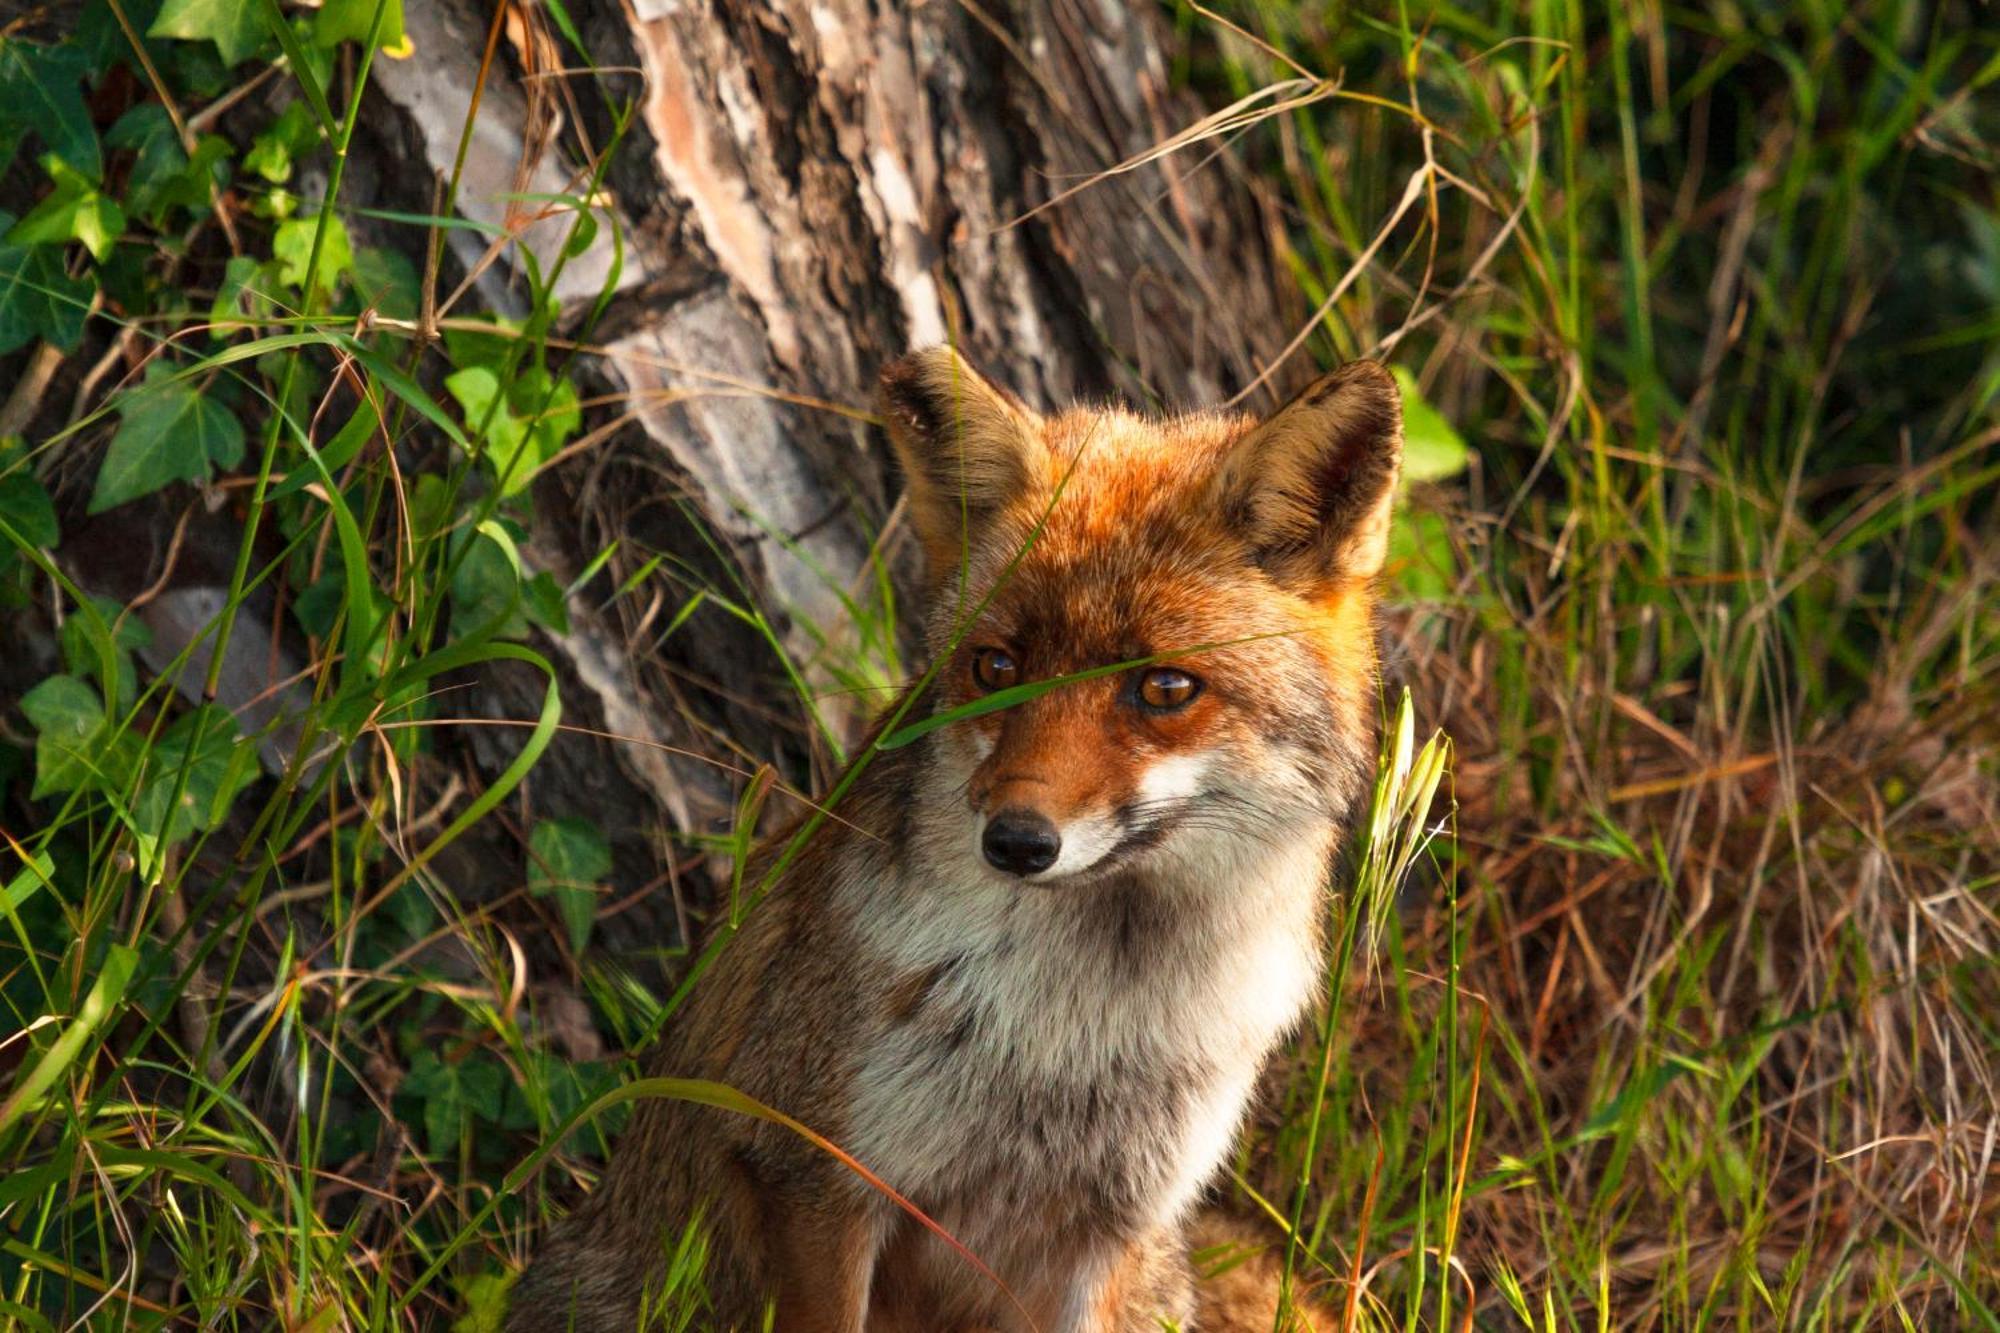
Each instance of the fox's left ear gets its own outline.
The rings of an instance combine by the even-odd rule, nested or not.
[[[1383,566],[1402,451],[1402,413],[1398,385],[1379,362],[1357,360],[1321,377],[1243,438],[1225,457],[1215,478],[1219,505],[1249,543],[1256,558],[1279,582],[1314,595],[1374,577]]]
[[[987,379],[948,346],[917,352],[885,366],[880,375],[879,400],[893,446],[906,475],[910,521],[926,552],[932,575],[940,578],[956,567],[965,544],[985,523],[1034,486],[1046,460],[1038,416],[1011,393]]]

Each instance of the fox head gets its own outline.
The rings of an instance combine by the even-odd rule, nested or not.
[[[1244,854],[1337,822],[1364,784],[1374,750],[1372,583],[1383,563],[1402,447],[1398,388],[1378,363],[1357,361],[1325,375],[1265,420],[1217,412],[1148,419],[1119,409],[1078,408],[1045,417],[941,347],[905,358],[883,372],[881,402],[907,482],[907,518],[926,553],[932,583],[927,645],[940,661],[932,696],[940,712],[1010,689],[1011,705],[964,717],[930,734],[926,791],[950,793],[939,852],[990,875],[1058,885],[1163,864],[1222,874]]]

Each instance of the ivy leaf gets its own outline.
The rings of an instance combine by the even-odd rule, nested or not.
[[[196,214],[204,214],[211,205],[210,189],[227,182],[226,163],[234,148],[227,139],[212,134],[199,137],[192,159],[185,151],[163,107],[156,103],[143,103],[126,112],[105,136],[106,146],[131,150],[136,156],[128,178],[126,200],[131,212],[159,228],[172,207],[182,207]]]
[[[158,839],[160,847],[169,846],[222,821],[236,797],[256,776],[258,763],[256,746],[241,742],[232,715],[216,705],[206,705],[180,718],[153,749],[146,780],[132,814],[141,832]],[[184,785],[179,776],[184,763],[188,768]]]
[[[121,422],[104,459],[88,509],[93,515],[178,481],[198,481],[208,476],[211,463],[228,469],[241,461],[244,445],[242,429],[234,414],[218,400],[199,393],[186,381],[169,381],[136,389],[120,405]]]
[[[59,638],[66,669],[80,677],[94,677],[107,698],[118,708],[128,707],[136,693],[136,672],[131,660],[134,651],[148,646],[153,639],[149,627],[135,616],[125,615],[123,605],[110,598],[92,594],[84,594],[98,615],[71,614],[64,622]],[[99,625],[116,628],[108,636],[100,632]]]
[[[46,150],[86,177],[98,179],[103,165],[98,143],[82,93],[82,85],[89,72],[89,57],[74,45],[41,46],[10,38],[0,38],[0,106],[6,109],[6,118],[26,125],[38,134]]]
[[[278,263],[280,281],[296,288],[304,288],[314,239],[319,223],[318,215],[280,222],[273,236],[273,254]],[[315,291],[329,300],[339,284],[341,276],[354,268],[354,258],[346,228],[337,217],[328,217],[324,244],[314,282]]]
[[[275,285],[275,279],[264,263],[251,256],[237,255],[228,260],[223,278],[210,309],[211,339],[225,341],[240,329],[225,326],[244,320],[261,322],[273,315],[275,307],[267,290]]]
[[[414,319],[418,313],[421,285],[415,266],[401,251],[364,246],[354,253],[354,282],[356,293],[364,306],[373,306],[380,315],[394,319]]]
[[[612,869],[611,851],[600,829],[585,820],[567,818],[539,821],[531,832],[528,887],[535,896],[552,896],[567,926],[573,951],[582,953],[594,923],[598,883],[608,878]]]
[[[0,356],[12,351],[39,337],[67,352],[79,343],[93,290],[87,281],[68,276],[59,247],[14,245],[0,240]],[[12,229],[12,215],[0,210],[0,228]]]
[[[107,147],[130,150],[135,157],[127,179],[127,199],[136,215],[154,220],[152,203],[160,184],[185,168],[188,158],[163,106],[155,102],[146,102],[133,107],[123,114],[106,134],[104,142]]]
[[[494,316],[490,321],[491,333],[479,328],[455,325],[442,330],[449,363],[462,367],[477,366],[500,366],[504,363],[520,329],[520,324]]]
[[[267,38],[268,30],[260,0],[166,0],[159,14],[147,32],[148,36],[212,41],[226,65],[234,66],[253,54]]]
[[[96,259],[102,260],[124,230],[125,216],[119,205],[53,153],[42,160],[54,183],[54,190],[5,234],[9,245],[59,244],[73,239],[82,243]]]
[[[1468,466],[1471,454],[1463,439],[1442,414],[1424,400],[1411,373],[1399,365],[1390,369],[1401,391],[1404,415],[1403,484],[1437,481],[1456,475]]]
[[[505,1089],[503,1071],[497,1064],[475,1053],[454,1064],[443,1061],[430,1049],[418,1051],[398,1090],[398,1097],[407,1095],[419,1102],[428,1148],[433,1155],[443,1156],[456,1149],[462,1133],[470,1129],[475,1119],[497,1120]]]
[[[0,518],[30,547],[44,549],[57,546],[60,536],[57,518],[50,496],[23,455],[10,448],[0,448]],[[0,545],[0,563],[4,563],[4,556],[13,554],[11,544]]]
[[[565,591],[549,571],[538,572],[522,584],[523,606],[532,621],[559,635],[568,635],[570,628],[567,613]]]
[[[34,799],[75,790],[91,780],[90,745],[104,727],[105,716],[98,694],[87,683],[72,676],[56,675],[43,681],[21,697],[21,709],[36,729],[36,779],[30,796]]]
[[[510,394],[511,406],[526,420],[535,450],[530,472],[519,480],[524,488],[532,476],[532,471],[551,460],[582,424],[575,385],[566,379],[556,381],[543,367],[535,366],[522,372],[515,378]]]
[[[513,555],[481,524],[481,530],[460,530],[455,541],[472,541],[472,548],[465,551],[452,582],[451,634],[455,637],[470,636],[498,623],[493,632],[499,638],[520,638],[527,632],[528,624],[520,609],[522,584],[517,555]]]
[[[124,63],[138,73],[142,69],[127,33],[127,25],[142,35],[157,16],[161,0],[116,0],[115,10],[110,0],[85,0],[75,27],[64,44],[77,47],[84,57],[93,82],[117,64]],[[167,42],[147,42],[148,52],[157,62],[165,59],[172,49]]]
[[[516,416],[495,371],[485,366],[468,366],[447,377],[444,384],[464,411],[468,432],[478,432],[484,443],[484,458],[500,485],[502,497],[509,497],[525,488],[532,480],[536,459],[520,457],[530,438],[528,424]]]
[[[322,139],[321,129],[310,108],[302,100],[289,103],[274,122],[255,137],[251,148],[244,158],[244,166],[275,185],[282,185],[290,179],[296,161],[320,146]]]
[[[323,47],[332,47],[343,41],[365,42],[373,26],[378,0],[327,0],[320,8],[313,30],[314,42]],[[405,38],[402,0],[380,0],[387,5],[378,35],[378,46],[400,56],[411,53]]]

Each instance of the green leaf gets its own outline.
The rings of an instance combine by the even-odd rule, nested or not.
[[[176,482],[206,479],[212,464],[228,469],[241,461],[244,445],[242,429],[234,414],[216,398],[198,392],[186,381],[170,381],[135,389],[120,405],[121,425],[112,440],[100,470],[88,511],[93,515]]]
[[[92,779],[92,744],[104,728],[105,716],[97,691],[73,676],[57,675],[43,681],[21,697],[20,707],[37,731],[35,783],[31,795],[35,799],[78,789]]]
[[[278,275],[283,284],[302,289],[306,282],[314,237],[319,225],[318,215],[282,221],[276,229],[273,240],[273,254],[279,265]],[[329,301],[343,275],[353,270],[354,258],[346,228],[337,217],[328,217],[325,239],[314,281],[315,290]]]
[[[462,408],[470,431],[483,431],[486,459],[505,499],[528,489],[540,467],[554,457],[580,426],[581,418],[576,390],[568,380],[555,380],[539,366],[517,372],[503,397],[497,371],[484,363],[464,367],[447,378],[446,385]]]
[[[212,41],[226,65],[236,65],[254,53],[267,37],[268,29],[260,0],[166,0],[157,18],[147,32],[147,36]]]
[[[277,0],[262,0],[272,33],[276,38],[302,94],[326,133],[332,136],[340,122],[327,101],[324,91],[332,76],[332,53],[306,44],[304,38],[308,20],[303,14],[287,22]]]
[[[257,135],[244,159],[245,168],[256,173],[274,185],[282,185],[290,179],[297,160],[319,147],[322,141],[321,129],[310,108],[303,102],[291,102],[271,125]]]
[[[161,0],[115,0],[115,10],[112,0],[85,0],[74,30],[64,44],[79,47],[94,84],[97,77],[118,63],[125,63],[136,73],[143,71],[126,30],[128,25],[142,36],[157,16]],[[160,61],[176,48],[170,43],[155,42],[146,44],[155,61]],[[180,90],[182,85],[170,79],[170,84]]]
[[[496,371],[485,366],[469,366],[447,377],[444,384],[463,409],[469,434],[476,434],[484,444],[483,457],[499,484],[503,498],[519,492],[532,480],[535,459],[521,455],[531,439],[528,424],[517,417],[502,390]]]
[[[123,606],[112,598],[85,594],[96,616],[79,613],[70,615],[63,623],[60,640],[64,664],[71,673],[97,679],[100,688],[117,709],[127,707],[136,693],[137,674],[132,662],[133,651],[148,645],[153,638],[149,628],[135,616],[125,616]],[[108,637],[103,630],[114,625],[115,629]]]
[[[535,446],[532,467],[538,468],[554,457],[581,426],[581,416],[576,389],[568,379],[554,380],[545,369],[536,365],[517,374],[510,391],[510,406],[528,425],[531,440]],[[520,486],[525,487],[531,475],[520,478]]]
[[[568,929],[573,950],[580,954],[588,941],[595,915],[598,884],[609,877],[612,869],[612,853],[599,827],[584,820],[567,818],[538,821],[531,834],[527,887],[537,896],[553,896]]]
[[[418,313],[421,287],[417,271],[410,259],[399,251],[385,248],[365,247],[355,251],[353,275],[355,291],[363,305],[375,308],[379,314],[392,319],[414,319]]]
[[[496,1120],[504,1097],[505,1079],[500,1066],[474,1052],[455,1064],[445,1062],[429,1049],[418,1051],[397,1092],[419,1102],[428,1147],[433,1156],[451,1153],[476,1119]]]
[[[523,583],[523,605],[531,620],[558,635],[567,635],[569,631],[565,590],[549,571],[544,570],[537,573]]]
[[[0,107],[5,108],[5,118],[25,124],[38,134],[46,150],[86,177],[98,179],[103,169],[98,142],[81,89],[89,71],[89,61],[84,52],[71,45],[41,46],[10,37],[0,37]]]
[[[1438,481],[1459,474],[1469,465],[1470,451],[1461,436],[1435,408],[1423,400],[1412,374],[1400,365],[1390,369],[1401,391],[1404,414],[1404,450],[1402,476],[1404,484]]]
[[[6,233],[6,241],[12,245],[58,244],[74,239],[82,243],[95,258],[102,260],[125,228],[125,215],[118,204],[101,193],[94,184],[53,154],[44,157],[44,166],[55,183],[52,191]]]
[[[144,102],[126,111],[105,135],[105,146],[132,151],[134,159],[126,180],[126,198],[136,215],[156,222],[155,196],[163,183],[175,177],[187,166],[188,157],[163,106],[156,102]]]
[[[295,597],[292,603],[292,612],[300,627],[309,635],[324,638],[332,632],[345,601],[345,579],[343,571],[336,567],[328,570]]]
[[[473,366],[500,366],[504,363],[513,345],[519,339],[511,335],[520,328],[520,324],[495,317],[491,322],[493,333],[462,326],[448,327],[442,331],[449,363],[462,367]]]
[[[209,312],[210,324],[221,325],[243,320],[261,321],[270,318],[276,308],[268,293],[275,284],[275,274],[269,266],[250,256],[238,255],[228,259],[223,278]],[[210,333],[213,338],[225,340],[240,329],[216,328]]]
[[[365,42],[374,24],[378,0],[325,0],[319,11],[313,32],[314,42],[323,47],[332,47],[343,41]],[[402,0],[379,0],[387,5],[377,37],[379,47],[403,50],[405,43]]]
[[[158,839],[161,846],[169,846],[222,821],[238,794],[256,777],[258,761],[255,745],[240,741],[233,716],[218,706],[208,704],[180,718],[153,748],[144,785],[132,812],[139,831]],[[182,764],[188,765],[185,784],[180,781]],[[200,732],[199,747],[190,752]],[[182,789],[176,802],[175,787]]]
[[[0,241],[0,356],[15,350],[39,337],[65,351],[74,350],[80,339],[93,294],[89,282],[68,276],[59,246],[19,246]],[[0,228],[11,228],[14,216],[0,210]]]
[[[137,105],[124,114],[105,137],[106,146],[128,149],[136,155],[127,181],[125,199],[130,212],[159,228],[170,211],[178,206],[199,217],[211,208],[211,188],[228,183],[227,163],[234,150],[230,141],[216,134],[200,136],[192,158],[183,150],[179,137],[162,105],[150,102]]]
[[[485,532],[462,532],[455,539],[474,543],[465,551],[452,582],[451,634],[456,638],[466,638],[498,623],[493,633],[502,638],[516,638],[526,633],[527,624],[519,609],[521,582],[517,561],[503,545]]]
[[[50,497],[23,454],[0,448],[0,518],[28,545],[35,548],[56,547],[60,538],[58,520]]]

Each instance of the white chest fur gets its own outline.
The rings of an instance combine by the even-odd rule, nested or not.
[[[922,1000],[909,1020],[885,1025],[858,1070],[851,1145],[860,1158],[905,1192],[964,1216],[964,1195],[990,1200],[998,1211],[1032,1214],[1053,1196],[1084,1193],[1090,1209],[1136,1227],[1169,1223],[1190,1204],[1229,1150],[1260,1064],[1310,998],[1319,967],[1317,918],[1327,859],[1326,838],[1305,838],[1207,879],[1118,886],[1021,886],[974,874],[963,881],[886,885],[865,908],[876,967],[925,981]]]

